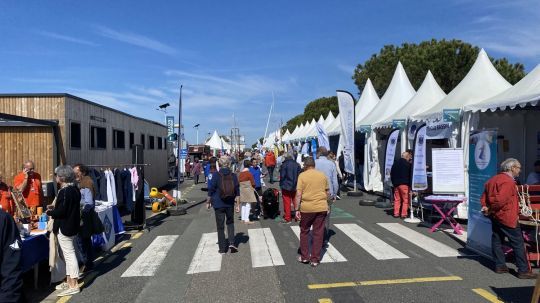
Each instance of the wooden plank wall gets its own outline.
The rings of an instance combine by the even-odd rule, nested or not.
[[[0,127],[0,164],[0,175],[4,177],[4,181],[9,185],[13,185],[13,177],[20,172],[24,161],[29,160],[33,160],[35,164],[35,171],[41,175],[44,182],[53,181],[54,177],[53,156],[53,132],[51,127],[13,127],[8,126],[4,127]]]
[[[107,165],[124,164],[132,162],[132,151],[129,147],[129,132],[134,132],[135,136],[135,144],[140,144],[140,135],[145,133],[146,139],[146,147],[144,151],[144,162],[152,165],[145,168],[145,177],[149,182],[151,186],[161,186],[167,184],[167,149],[157,150],[157,139],[154,139],[155,143],[155,149],[149,150],[149,135],[156,137],[166,137],[167,133],[166,127],[162,126],[143,120],[132,117],[125,114],[67,97],[66,102],[66,125],[64,130],[65,138],[64,142],[68,164],[82,163],[86,164]],[[107,136],[106,149],[90,149],[90,126],[106,127]],[[70,125],[72,121],[77,122],[81,124],[81,149],[72,149],[70,143]],[[125,135],[125,149],[113,149],[113,129],[124,131]],[[89,117],[94,116],[105,119],[105,122],[101,122]]]

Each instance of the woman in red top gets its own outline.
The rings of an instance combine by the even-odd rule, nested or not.
[[[3,179],[1,175],[0,178],[0,204],[3,210],[7,213],[13,216],[14,212],[14,211],[11,194],[8,187],[6,183],[3,182]]]
[[[255,194],[255,181],[252,174],[250,173],[249,168],[250,164],[251,164],[250,160],[244,160],[244,167],[239,174],[240,195],[241,211],[241,219],[244,224],[254,224],[249,219],[251,208],[251,204],[257,202]]]

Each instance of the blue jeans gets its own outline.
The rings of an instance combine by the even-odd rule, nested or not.
[[[492,225],[492,252],[495,262],[496,269],[506,267],[505,256],[502,247],[505,237],[507,237],[513,250],[516,264],[519,273],[524,273],[530,270],[525,252],[525,246],[522,233],[519,225],[515,228],[511,228],[504,225],[493,219],[491,219]]]
[[[228,245],[235,245],[234,217],[234,207],[228,207],[224,208],[215,209],[215,215],[217,230],[218,240],[219,252],[228,252]],[[228,238],[227,242],[225,238],[224,228],[225,230],[224,222],[227,226]]]

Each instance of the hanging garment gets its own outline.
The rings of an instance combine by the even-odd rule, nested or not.
[[[94,169],[90,169],[88,173],[88,175],[92,178],[95,192],[95,195],[94,200],[101,200],[100,185],[101,176],[99,172],[98,171]]]
[[[129,170],[125,169],[120,172],[123,191],[122,190],[122,194],[126,209],[130,212],[133,210],[133,186],[131,182],[131,174]]]
[[[119,207],[124,206],[125,202],[125,201],[123,193],[123,183],[121,177],[122,170],[118,169],[114,169],[114,178],[116,187],[116,191],[117,205]]]
[[[104,171],[100,171],[99,173],[100,177],[99,182],[99,190],[101,201],[110,201],[108,200],[107,185],[107,179]]]
[[[112,202],[115,206],[117,202],[116,195],[116,187],[115,183],[114,176],[111,170],[106,170],[105,173],[107,181],[107,192],[108,202]]]
[[[138,172],[136,167],[134,167],[130,169],[131,176],[131,180],[132,188],[134,194],[133,195],[132,201],[135,202],[136,200],[136,191],[140,188],[138,187],[139,179]]]

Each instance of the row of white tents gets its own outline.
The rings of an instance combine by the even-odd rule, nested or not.
[[[414,90],[401,63],[398,64],[390,84],[383,97],[379,98],[369,78],[355,108],[355,130],[366,133],[364,151],[364,186],[366,190],[383,191],[379,156],[384,156],[384,138],[395,126],[396,121],[404,121],[406,130],[414,123],[427,123],[428,127],[433,124],[433,129],[447,128],[442,138],[447,139],[448,147],[464,148],[464,166],[466,172],[468,163],[468,142],[470,132],[479,129],[498,128],[499,139],[506,140],[504,148],[499,152],[498,160],[511,156],[521,160],[523,167],[530,171],[534,161],[540,157],[540,124],[536,106],[540,98],[540,64],[527,74],[523,79],[513,86],[502,77],[492,64],[486,52],[482,49],[470,70],[461,82],[447,96],[440,87],[429,70],[418,91]],[[279,139],[279,130],[274,131],[265,141],[270,146],[276,142],[291,143],[303,142],[317,136],[316,124],[320,122],[329,136],[341,136],[342,130],[340,118],[329,112],[325,119],[322,115],[318,120],[296,126],[292,132],[288,131]],[[460,123],[443,123],[443,111],[446,109],[460,110]],[[401,133],[401,151],[411,146],[414,134],[408,136],[407,130]]]

